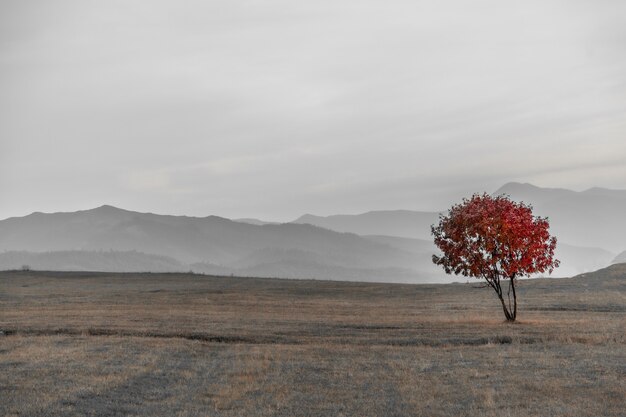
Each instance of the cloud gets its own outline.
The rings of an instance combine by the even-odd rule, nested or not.
[[[81,208],[97,199],[142,209],[203,215],[294,217],[302,212],[355,212],[384,207],[436,209],[458,195],[484,188],[489,191],[510,180],[532,180],[550,186],[625,188],[626,178],[615,158],[626,153],[623,137],[626,127],[626,27],[626,2],[532,1],[514,3],[451,0],[446,2],[378,1],[317,2],[308,4],[283,1],[184,2],[152,2],[6,1],[0,7],[0,189],[5,195],[20,196],[0,208],[0,218],[36,210]]]

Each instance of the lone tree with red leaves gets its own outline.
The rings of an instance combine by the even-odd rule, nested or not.
[[[515,321],[517,314],[517,299],[514,281],[518,278],[547,271],[551,273],[560,263],[553,257],[557,239],[548,233],[549,223],[547,218],[532,216],[532,206],[519,202],[515,202],[505,195],[494,197],[486,194],[475,194],[469,199],[465,199],[459,204],[453,206],[446,215],[441,214],[438,225],[431,226],[435,244],[442,252],[443,256],[433,255],[433,263],[443,266],[446,273],[473,277],[486,280],[487,285],[494,289],[500,300],[507,321]],[[508,280],[508,288],[506,292],[506,301],[502,285],[504,280]]]

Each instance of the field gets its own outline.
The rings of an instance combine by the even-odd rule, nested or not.
[[[188,274],[123,274],[39,272],[1,272],[0,281],[0,415],[13,416],[535,416],[625,416],[626,401],[626,265],[620,265],[573,279],[522,281],[519,286],[519,322],[507,325],[493,290],[476,287],[480,284],[412,285],[217,277]]]

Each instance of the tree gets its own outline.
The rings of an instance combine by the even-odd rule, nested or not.
[[[517,299],[515,285],[517,278],[547,271],[551,273],[560,263],[554,256],[557,238],[550,236],[548,219],[532,215],[532,206],[510,200],[508,196],[493,197],[487,194],[474,194],[471,198],[451,207],[447,215],[440,214],[438,226],[431,226],[435,244],[443,252],[441,256],[433,255],[433,262],[443,267],[446,273],[473,277],[486,280],[486,285],[494,289],[500,300],[507,321],[515,321],[517,314]],[[502,284],[508,279],[508,288],[505,299]]]

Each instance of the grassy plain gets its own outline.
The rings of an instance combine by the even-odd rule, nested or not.
[[[626,406],[626,264],[572,279],[521,281],[518,323],[505,324],[498,300],[489,288],[475,288],[480,284],[410,285],[218,277],[187,274],[130,274],[38,272],[0,272],[0,380],[0,415],[13,416],[528,416],[625,416]]]

